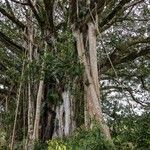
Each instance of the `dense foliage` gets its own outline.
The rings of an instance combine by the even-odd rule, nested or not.
[[[58,149],[65,150],[111,150],[115,149],[118,150],[149,150],[150,148],[150,125],[149,127],[150,121],[150,113],[145,113],[140,116],[134,115],[129,114],[129,115],[125,117],[124,114],[118,116],[116,120],[110,121],[111,127],[112,136],[114,144],[113,146],[109,141],[105,141],[102,135],[98,126],[94,126],[92,130],[88,130],[88,131],[82,128],[80,128],[75,132],[73,136],[70,137],[63,140],[57,139],[47,141],[47,146],[45,146],[45,149],[54,150],[60,150]]]

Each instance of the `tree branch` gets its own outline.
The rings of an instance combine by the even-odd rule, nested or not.
[[[140,79],[143,89],[148,90],[146,91],[150,91],[150,87],[149,89],[145,84],[144,77],[142,75],[138,77]]]
[[[133,100],[134,101],[138,104],[139,104],[144,107],[146,107],[146,104],[143,103],[136,98],[135,97],[133,94],[133,92],[131,88],[128,88],[127,90]]]
[[[121,51],[127,50],[130,46],[133,46],[140,43],[150,43],[150,37],[145,38],[143,37],[137,37],[139,38],[136,37],[134,38],[132,38],[127,41],[123,42],[117,46],[117,49]]]
[[[0,41],[5,44],[5,46],[9,48],[11,51],[12,49],[14,53],[15,52],[16,54],[16,52],[20,54],[20,52],[24,52],[25,50],[25,48],[20,45],[19,45],[11,40],[10,38],[0,31]],[[18,50],[20,51],[15,51]]]
[[[124,6],[126,4],[130,2],[132,0],[121,0],[118,5],[114,8],[112,12],[110,14],[109,13],[107,17],[103,19],[99,25],[101,27],[102,27],[110,22],[115,16]]]
[[[45,9],[47,17],[47,20],[50,27],[50,32],[53,33],[54,26],[53,19],[53,12],[54,0],[44,0]]]
[[[110,56],[110,58],[114,66],[115,66],[122,63],[129,61],[131,61],[141,56],[143,56],[149,53],[150,53],[149,48],[150,50],[150,47],[148,46],[144,48],[139,51],[137,51],[134,49],[133,48],[129,50],[129,47],[133,46],[140,43],[149,43],[150,41],[150,37],[146,38],[141,37],[139,38],[132,38],[127,41],[122,43],[118,45],[114,51]],[[100,66],[102,72],[104,72],[111,68],[111,65],[109,60],[107,59],[105,60],[104,60],[102,64]]]
[[[128,92],[133,100],[134,101],[144,107],[146,107],[146,104],[144,104],[138,100],[138,99],[134,97],[133,92],[133,90],[131,88],[127,87],[113,86],[105,86],[107,87],[103,87],[102,90],[115,89],[116,89],[120,92],[122,92],[124,90]]]
[[[80,28],[82,27],[91,20],[93,20],[92,16],[94,16],[97,14],[95,13],[100,14],[102,11],[103,7],[105,3],[105,0],[100,0],[102,1],[97,0],[92,7],[91,10],[87,11],[87,14],[81,18],[80,17],[78,21],[77,19],[77,15],[76,11],[77,13],[76,6],[77,8],[76,4],[77,6],[76,2],[77,4],[76,0],[72,0],[70,4],[71,5],[70,8],[71,10],[72,8],[71,13],[70,19],[72,24],[74,24],[74,26]]]
[[[19,27],[23,29],[26,27],[24,24],[15,17],[7,12],[6,11],[6,10],[0,7],[0,12],[14,23]]]
[[[30,4],[22,2],[15,0],[11,0],[12,2],[17,3],[23,5],[28,5]]]
[[[37,20],[40,26],[42,26],[42,22],[43,22],[40,16],[39,15],[38,11],[34,5],[31,0],[28,0],[29,5]]]
[[[8,0],[5,0],[7,7],[12,15],[14,17],[15,17],[14,13],[12,9]]]
[[[119,64],[129,61],[131,61],[141,56],[143,56],[147,54],[150,54],[150,46],[148,46],[144,48],[138,52],[135,51],[122,58],[121,59],[118,63]]]

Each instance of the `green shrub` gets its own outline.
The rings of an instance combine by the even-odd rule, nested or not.
[[[109,141],[106,141],[101,133],[100,129],[98,129],[100,128],[96,126],[91,130],[89,130],[81,129],[74,134],[76,135],[72,137],[65,141],[72,147],[72,150],[111,150],[109,149],[113,150],[114,149],[112,145]]]
[[[48,150],[72,150],[71,147],[70,147],[66,144],[64,144],[66,143],[62,141],[58,139],[59,140],[54,139],[52,140],[50,140],[47,142],[48,146]]]
[[[47,142],[48,146],[48,150],[113,150],[114,148],[110,142],[105,140],[104,139],[103,135],[101,133],[100,129],[96,126],[91,130],[79,129],[74,133],[72,137],[69,137],[63,140],[58,139],[54,139]]]

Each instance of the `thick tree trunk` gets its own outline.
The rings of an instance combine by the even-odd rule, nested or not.
[[[92,118],[95,114],[99,115],[97,116],[97,120],[99,120],[100,121],[103,132],[107,139],[111,139],[111,138],[110,134],[109,129],[105,123],[104,123],[101,104],[100,97],[100,82],[98,78],[98,73],[97,62],[97,58],[96,41],[96,30],[95,25],[91,22],[89,23],[88,24],[88,30],[89,46],[89,50],[90,64],[91,74],[92,78],[96,93],[97,96],[97,100],[96,98],[95,101],[92,105],[93,107],[93,111]],[[93,105],[99,105],[99,107],[97,111],[100,111],[98,112],[94,112],[96,106]],[[91,101],[89,102],[90,106],[89,107],[91,106],[90,102],[92,103],[92,101]],[[93,100],[94,101],[94,98],[92,98]],[[101,116],[101,120],[100,118]],[[90,91],[89,92],[90,94]]]
[[[81,63],[83,63],[85,70],[86,79],[88,83],[85,84],[85,92],[86,106],[88,114],[90,118],[90,120],[95,119],[100,124],[101,128],[102,131],[105,137],[110,140],[111,139],[110,135],[109,130],[105,123],[104,123],[102,111],[100,101],[100,97],[98,74],[97,63],[96,44],[96,35],[95,31],[96,31],[94,26],[93,23],[88,23],[88,27],[89,49],[87,50],[89,53],[88,57],[85,52],[85,48],[83,40],[83,36],[81,32],[78,30],[73,31],[76,38],[77,44],[78,55],[80,59]],[[87,125],[87,122],[86,123]]]

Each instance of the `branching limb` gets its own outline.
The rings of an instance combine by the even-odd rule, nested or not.
[[[133,60],[141,56],[142,56],[146,55],[150,53],[150,47],[148,46],[144,48],[143,47],[140,51],[133,48],[131,48],[130,47],[131,47],[137,44],[142,43],[150,43],[150,37],[144,38],[145,37],[142,37],[138,38],[132,38],[127,41],[122,43],[117,46],[113,53],[109,56],[114,66],[115,66],[122,63]],[[101,71],[104,72],[111,68],[111,66],[110,62],[107,57],[107,60],[103,62],[100,66],[101,67]],[[129,47],[130,48],[130,49],[129,51]]]

